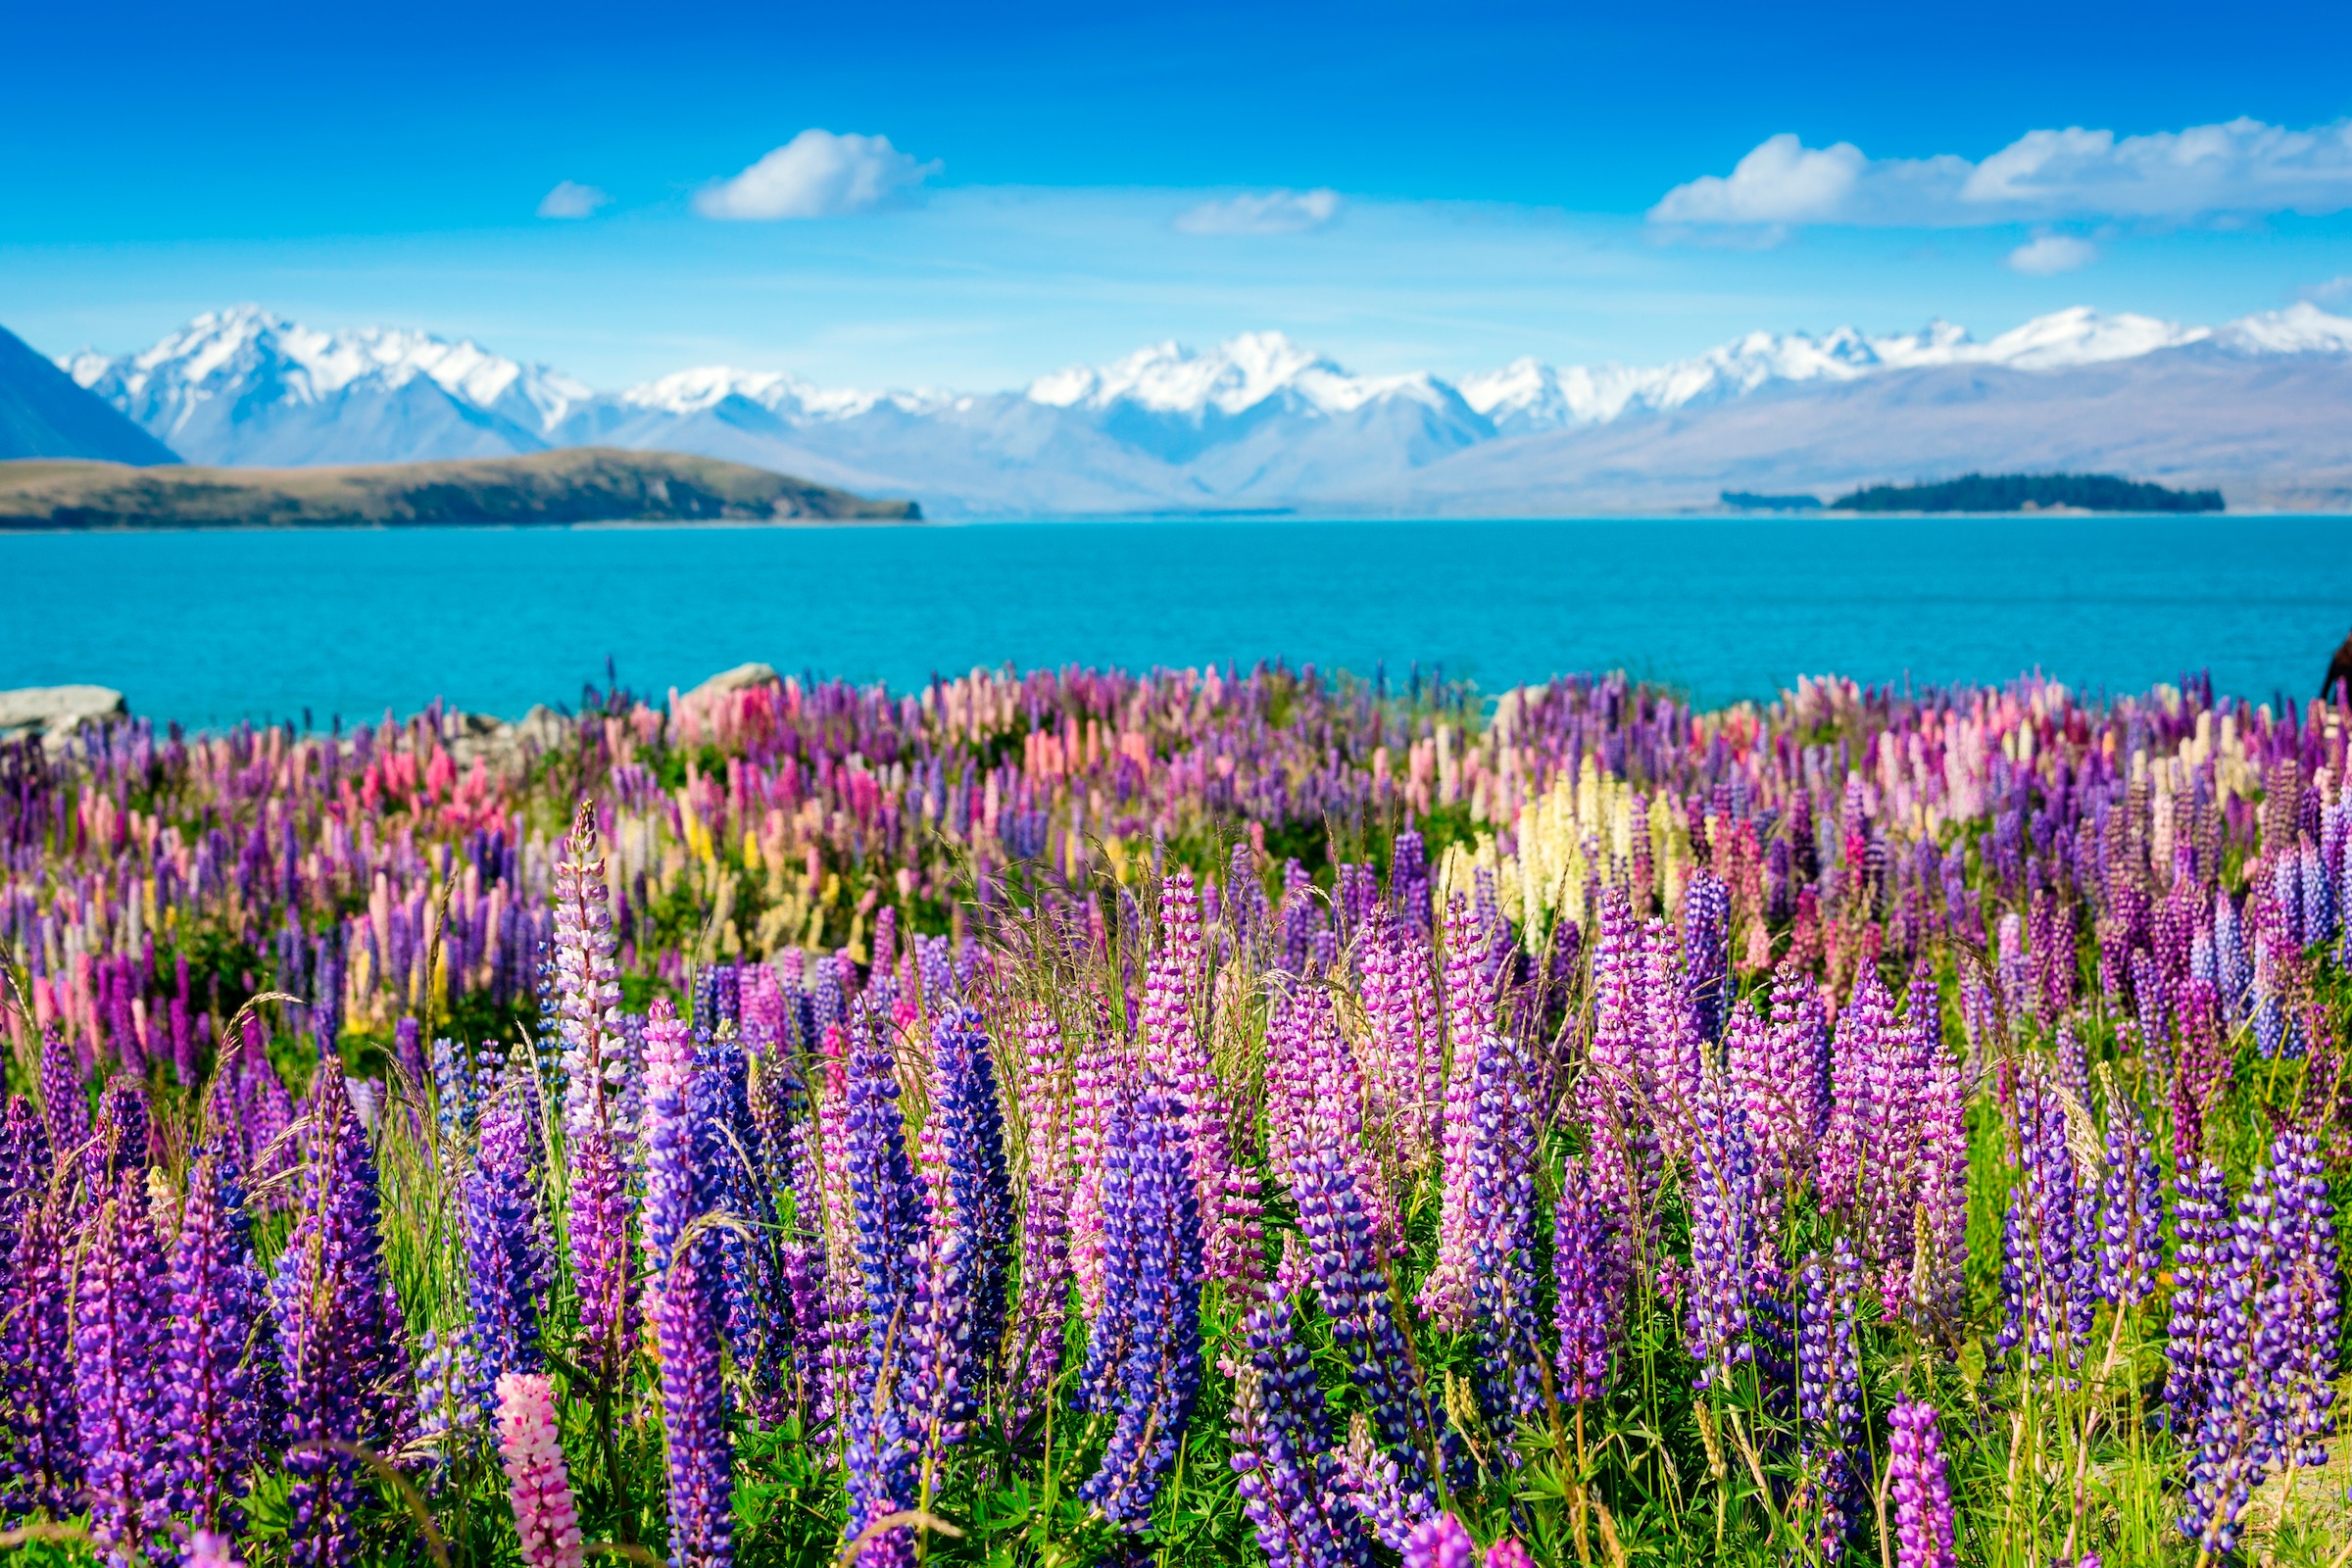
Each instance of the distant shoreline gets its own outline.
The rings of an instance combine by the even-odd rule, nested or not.
[[[909,524],[925,520],[914,501],[879,501],[747,466],[677,454],[582,448],[514,458],[304,469],[236,469],[41,459],[0,461],[0,530],[28,533],[246,530],[250,531],[594,526],[821,526],[849,522]]]

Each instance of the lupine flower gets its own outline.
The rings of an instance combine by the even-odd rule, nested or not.
[[[372,1154],[345,1090],[340,1058],[329,1054],[319,1062],[305,1112],[303,1167],[294,1227],[279,1259],[271,1291],[285,1393],[289,1487],[288,1556],[300,1568],[326,1568],[346,1561],[354,1546],[352,1511],[357,1506],[360,1461],[323,1445],[346,1444],[387,1453],[399,1446],[411,1416],[400,1306],[380,1255],[378,1189]]]
[[[633,1131],[624,1101],[630,1054],[622,1024],[610,902],[591,802],[582,802],[556,870],[554,965],[564,1055],[565,1144],[569,1165],[567,1228],[584,1343],[583,1361],[594,1376],[612,1378],[622,1349],[636,1337],[636,1305],[630,1245],[630,1208],[619,1150]]]
[[[50,1148],[60,1161],[79,1161],[90,1137],[90,1115],[78,1063],[61,1030],[53,1022],[43,1032],[39,1070],[40,1102]]]
[[[668,1450],[670,1562],[673,1568],[726,1568],[732,1561],[732,1443],[725,1424],[720,1359],[721,1329],[719,1262],[711,1232],[703,1228],[676,1245],[656,1301],[654,1316],[660,1350],[662,1403]]]
[[[150,1159],[150,1110],[143,1087],[133,1078],[119,1075],[108,1083],[101,1096],[98,1112],[83,1156],[83,1179],[94,1199],[111,1190],[122,1173],[144,1174]]]
[[[1431,983],[1431,957],[1425,941],[1383,905],[1373,909],[1361,941],[1362,996],[1366,1016],[1373,1112],[1393,1132],[1402,1165],[1416,1175],[1437,1157],[1443,1097],[1443,1044]]]
[[[1682,946],[1694,1023],[1702,1040],[1711,1047],[1722,1042],[1731,1004],[1729,893],[1723,881],[1710,870],[1700,869],[1684,890]]]
[[[1182,1137],[1182,1103],[1155,1088],[1138,1096],[1106,1164],[1104,1198],[1106,1243],[1105,1308],[1091,1340],[1084,1383],[1088,1407],[1115,1417],[1101,1464],[1079,1492],[1115,1525],[1140,1530],[1173,1463],[1202,1377],[1198,1297],[1202,1273],[1200,1222]]]
[[[161,1381],[166,1300],[163,1264],[149,1220],[142,1175],[127,1171],[92,1193],[102,1202],[75,1280],[74,1353],[80,1416],[80,1446],[91,1495],[91,1537],[111,1564],[139,1561],[164,1522],[168,1483]]]
[[[1370,1537],[1352,1502],[1339,1485],[1328,1412],[1308,1357],[1291,1332],[1292,1306],[1277,1293],[1272,1293],[1247,1315],[1243,1331],[1250,1364],[1237,1371],[1231,1425],[1237,1490],[1270,1568],[1366,1568]]]
[[[863,1288],[865,1350],[850,1405],[846,1479],[850,1504],[844,1540],[856,1542],[873,1521],[914,1504],[922,1436],[910,1426],[919,1349],[911,1343],[928,1317],[924,1200],[906,1152],[895,1063],[862,1005],[852,1018],[853,1052],[849,1062],[845,1162],[854,1210],[857,1262]],[[910,1533],[901,1527],[870,1541],[860,1561],[882,1568],[912,1561]]]
[[[1699,1367],[1693,1383],[1699,1390],[1725,1385],[1734,1364],[1752,1359],[1748,1331],[1757,1241],[1754,1164],[1746,1133],[1743,1106],[1720,1072],[1708,1071],[1698,1093],[1691,1185],[1691,1282],[1686,1326],[1687,1346]]]
[[[1593,1200],[1590,1179],[1582,1165],[1571,1161],[1555,1212],[1553,1250],[1556,1306],[1558,1396],[1565,1405],[1601,1398],[1608,1385],[1616,1286],[1612,1277],[1607,1216]]]
[[[1933,1405],[1900,1397],[1890,1417],[1889,1493],[1894,1503],[1899,1568],[1955,1568],[1953,1516],[1945,1464],[1941,1451],[1936,1411]]]
[[[242,1561],[234,1555],[234,1542],[228,1537],[210,1530],[199,1528],[191,1532],[184,1554],[180,1558],[181,1568],[244,1568]]]
[[[933,1133],[940,1165],[938,1200],[931,1218],[925,1315],[912,1326],[918,1362],[913,1396],[923,1408],[918,1418],[928,1455],[961,1441],[979,1409],[995,1354],[1003,1340],[1014,1214],[1003,1144],[1002,1114],[987,1039],[979,1027],[979,1014],[968,1008],[944,1006],[933,1027],[933,1079],[928,1132]]]
[[[1020,1231],[1019,1300],[1007,1357],[1008,1393],[1004,1404],[1006,1432],[1017,1435],[1043,1408],[1049,1388],[1060,1365],[1070,1292],[1068,1210],[1072,1171],[1069,1142],[1069,1112],[1062,1036],[1052,1009],[1034,1003],[1021,1011],[1021,1035],[1025,1059],[1019,1100],[1028,1159]]]
[[[584,1558],[578,1520],[559,1437],[551,1384],[543,1374],[501,1373],[496,1384],[498,1437],[502,1463],[508,1478],[522,1561],[529,1568],[580,1568]]]
[[[1823,1203],[1836,1210],[1851,1212],[1866,1198],[1862,1185],[1865,1150],[1877,1151],[1875,1140],[1882,1108],[1874,1099],[1874,1090],[1884,1090],[1891,1081],[1890,1068],[1882,1060],[1888,1042],[1897,1032],[1892,998],[1874,970],[1867,970],[1857,979],[1853,995],[1837,1022],[1831,1046],[1831,1110],[1820,1152],[1819,1183]]]
[[[484,1375],[465,1327],[441,1331],[426,1330],[419,1339],[420,1353],[416,1376],[415,1446],[430,1454],[433,1481],[441,1480],[453,1460],[479,1437],[495,1400],[495,1380]]]
[[[706,1135],[692,1099],[696,1062],[691,1029],[664,998],[655,1000],[646,1028],[646,1102],[642,1127],[645,1150],[644,1251],[658,1278],[666,1272],[674,1244],[690,1223],[705,1210],[711,1175]]]
[[[2163,1212],[2159,1171],[2137,1105],[2126,1096],[2110,1092],[2105,1151],[2107,1169],[2100,1219],[2098,1293],[2101,1298],[2127,1308],[2144,1303],[2154,1292],[2156,1269],[2160,1256]]]
[[[2184,1435],[2195,1432],[2210,1395],[2214,1336],[2221,1317],[2219,1298],[2229,1246],[2229,1195],[2223,1172],[2209,1160],[2180,1184],[2176,1208],[2177,1245],[2173,1269],[2174,1288],[2168,1333],[2168,1377],[2164,1395],[2175,1433]]]
[[[484,1376],[540,1371],[545,1363],[540,1345],[540,1321],[550,1271],[533,1184],[532,1153],[535,1143],[527,1123],[528,1062],[511,1063],[504,1085],[480,1113],[473,1167],[464,1178],[461,1200],[474,1326],[473,1347],[485,1361]]]
[[[1402,1549],[1403,1568],[1478,1568],[1479,1556],[1476,1544],[1459,1520],[1449,1513],[1442,1513],[1425,1521],[1413,1530]]]
[[[7,1203],[9,1251],[0,1261],[0,1506],[13,1515],[43,1507],[55,1515],[73,1511],[80,1494],[83,1476],[78,1404],[72,1357],[65,1352],[74,1333],[69,1318],[71,1291],[54,1206],[48,1200],[46,1174],[35,1167],[36,1179],[10,1197]]]
[[[2021,1185],[2013,1188],[2005,1221],[2002,1283],[2005,1316],[1996,1344],[1999,1350],[2021,1349],[2029,1372],[2056,1363],[2068,1368],[2079,1366],[2090,1327],[2095,1265],[2086,1212],[2079,1209],[2075,1170],[2067,1140],[2065,1107],[2038,1071],[2029,1069],[2018,1077],[2017,1128],[2021,1151]]]
[[[1148,965],[1143,1013],[1143,1033],[1148,1056],[1167,1078],[1170,1090],[1185,1106],[1185,1131],[1207,1250],[1208,1278],[1248,1283],[1257,1272],[1254,1212],[1228,1213],[1228,1197],[1240,1195],[1243,1185],[1232,1154],[1226,1099],[1195,1021],[1195,1004],[1204,981],[1199,901],[1190,867],[1178,867],[1164,880],[1160,904],[1161,935]]]
[[[1795,1511],[1807,1520],[1818,1549],[1825,1560],[1838,1559],[1859,1526],[1864,1486],[1857,1452],[1861,1436],[1861,1369],[1857,1340],[1862,1264],[1849,1240],[1840,1233],[1828,1259],[1815,1251],[1799,1273],[1802,1294],[1797,1340],[1796,1404],[1801,1433],[1802,1492]]]
[[[1657,1133],[1643,1086],[1642,1059],[1648,1013],[1643,1002],[1641,946],[1629,900],[1616,888],[1603,894],[1592,963],[1593,1024],[1586,1064],[1577,1082],[1576,1105],[1591,1138],[1592,1195],[1605,1216],[1615,1254],[1614,1277],[1630,1280],[1660,1174]]]
[[[267,1291],[255,1257],[235,1166],[225,1152],[201,1155],[192,1168],[171,1269],[171,1301],[162,1393],[169,1415],[172,1509],[189,1515],[199,1527],[236,1534],[250,1470],[262,1452],[275,1368],[259,1330],[267,1308]]]
[[[1425,1474],[1420,1444],[1433,1433],[1435,1413],[1419,1385],[1409,1346],[1395,1318],[1371,1229],[1338,1150],[1328,1145],[1294,1155],[1292,1190],[1319,1298],[1349,1378],[1362,1393],[1366,1411],[1383,1449],[1400,1456],[1409,1473]]]

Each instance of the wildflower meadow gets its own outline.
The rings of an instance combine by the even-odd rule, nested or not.
[[[0,1149],[0,1537],[27,1561],[203,1565],[934,1564],[1487,1568],[1704,1563],[2020,1568],[2352,1562],[2338,1419],[2352,873],[2347,701],[2249,705],[2198,681],[2096,702],[2050,682],[1892,692],[1831,679],[1712,712],[1618,676],[1479,693],[1262,665],[1253,670],[982,671],[903,693],[799,678],[646,700],[612,687],[500,749],[456,715],[192,735],[123,719],[0,750],[0,921],[9,1051]]]

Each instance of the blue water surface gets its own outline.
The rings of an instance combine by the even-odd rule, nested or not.
[[[1414,662],[1494,690],[1561,672],[1617,668],[1678,684],[1704,705],[1774,694],[1805,671],[1882,682],[2002,681],[2034,667],[2082,688],[2133,691],[2201,667],[2229,694],[2310,696],[2352,621],[2352,518],[2227,515],[2190,517],[1794,518],[1396,522],[1125,521],[806,529],[740,527],[500,528],[0,535],[0,687],[85,681],[122,688],[136,711],[194,724],[411,711],[431,699],[513,717],[535,703],[571,704],[612,658],[622,683],[655,695],[747,660],[902,687],[983,663],[1151,666],[1281,658],[1401,679]]]

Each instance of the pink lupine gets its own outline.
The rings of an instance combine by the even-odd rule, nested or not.
[[[509,1372],[497,1377],[497,1432],[502,1463],[507,1474],[523,1562],[530,1568],[581,1568],[583,1549],[577,1515],[559,1436],[550,1381],[546,1375]]]

